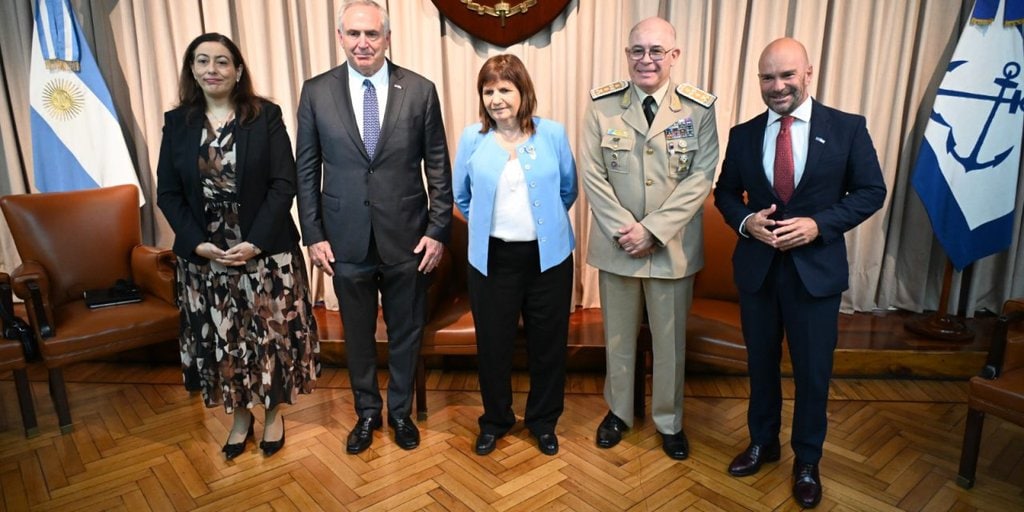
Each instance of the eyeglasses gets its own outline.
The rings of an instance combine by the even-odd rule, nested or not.
[[[661,47],[654,47],[647,49],[638,46],[630,48],[627,51],[629,58],[634,61],[639,61],[643,59],[645,55],[649,55],[652,61],[661,61],[666,57],[668,53],[676,48],[665,49]]]

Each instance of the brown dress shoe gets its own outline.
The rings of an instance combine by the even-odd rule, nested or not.
[[[792,492],[794,498],[799,505],[804,508],[814,508],[820,503],[822,496],[822,488],[817,464],[809,464],[795,463],[793,473],[793,487]]]
[[[767,445],[750,444],[747,449],[735,457],[729,466],[728,471],[730,475],[739,477],[753,475],[759,471],[763,463],[768,462],[777,462],[780,458],[780,443],[777,441]]]

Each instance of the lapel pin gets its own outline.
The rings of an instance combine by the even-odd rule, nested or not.
[[[815,141],[821,144],[825,144],[826,141],[823,138],[819,137],[815,137]]]
[[[394,84],[393,87],[397,89],[402,89],[402,86],[399,84]]]

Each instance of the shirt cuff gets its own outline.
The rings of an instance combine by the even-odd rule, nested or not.
[[[739,227],[738,231],[740,235],[746,238],[750,238],[750,234],[746,231],[745,226],[746,221],[755,214],[751,213],[746,216],[742,221]]]

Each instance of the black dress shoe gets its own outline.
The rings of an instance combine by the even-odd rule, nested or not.
[[[407,450],[411,450],[419,446],[420,440],[420,435],[418,429],[413,422],[410,417],[399,418],[388,416],[388,424],[394,433],[396,443],[401,448]]]
[[[557,454],[559,449],[558,437],[553,433],[545,433],[533,436],[537,439],[539,449],[543,454],[551,456]]]
[[[799,505],[804,508],[813,508],[820,503],[822,496],[822,488],[817,464],[807,464],[795,463],[793,473],[793,487],[792,492],[794,498]]]
[[[244,453],[246,445],[250,439],[254,438],[254,416],[250,415],[250,422],[246,436],[241,443],[227,443],[223,446],[222,451],[225,454],[226,460],[231,460]]]
[[[347,438],[346,452],[350,454],[357,454],[361,453],[371,446],[373,438],[373,430],[380,429],[382,425],[382,420],[380,415],[360,417]]]
[[[475,447],[475,452],[477,455],[484,456],[489,454],[495,450],[497,439],[501,437],[495,434],[484,433],[480,433],[476,440]]]
[[[744,451],[735,457],[728,467],[728,471],[730,475],[739,477],[753,475],[759,471],[763,463],[770,462],[777,462],[780,458],[780,445],[777,440],[772,443],[767,445],[750,444]]]
[[[271,456],[279,451],[285,444],[285,426],[283,417],[279,419],[282,421],[282,429],[281,438],[276,441],[271,441],[261,440],[260,447],[265,457]]]
[[[663,443],[663,451],[671,458],[677,460],[684,460],[688,458],[689,450],[688,441],[686,437],[685,432],[681,430],[678,434],[661,434]]]
[[[609,411],[597,429],[596,443],[599,448],[610,448],[618,444],[621,440],[623,432],[629,429],[625,422]]]

